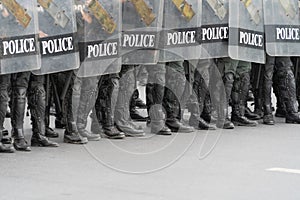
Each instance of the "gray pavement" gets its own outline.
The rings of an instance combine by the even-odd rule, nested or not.
[[[0,154],[0,182],[1,200],[23,199],[24,200],[72,199],[149,200],[232,200],[283,199],[287,200],[300,199],[300,125],[289,125],[284,123],[282,119],[276,119],[278,123],[274,126],[266,126],[261,124],[256,128],[250,128],[238,127],[234,130],[218,131],[199,131],[189,134],[178,133],[170,137],[157,136],[148,133],[145,138],[127,138],[122,141],[114,141],[103,139],[98,142],[91,142],[84,146],[66,144],[62,143],[63,130],[59,130],[61,138],[55,139],[61,145],[58,149],[40,148],[35,148],[29,153],[18,152],[14,154]],[[30,137],[29,118],[26,118],[26,134]],[[283,168],[273,171],[267,171],[273,168]]]

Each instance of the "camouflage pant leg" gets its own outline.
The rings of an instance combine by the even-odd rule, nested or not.
[[[26,104],[26,98],[27,90],[29,83],[30,76],[31,72],[23,72],[19,73],[16,73],[11,75],[12,96],[11,100],[12,100],[11,104],[12,116],[11,122],[13,129],[23,129],[24,120]]]
[[[118,96],[119,88],[119,75],[117,74],[110,74],[108,75],[102,75],[99,82],[98,89],[98,96],[96,100],[95,107],[93,111],[93,115],[92,130],[94,132],[98,132],[100,127],[98,126],[101,124],[105,127],[112,127],[114,124],[114,112]]]
[[[78,105],[79,107],[81,89],[82,79],[76,76],[75,71],[72,74],[72,76],[70,84],[67,91],[66,96],[64,100],[64,109],[66,112],[66,119],[67,125],[66,129],[68,132],[77,131],[76,123],[77,117]]]
[[[42,135],[45,135],[45,121],[46,101],[46,94],[44,86],[45,78],[43,75],[39,76],[32,74],[31,73],[28,91],[28,103],[31,115],[33,134],[34,134],[38,133]]]
[[[120,87],[117,100],[115,111],[115,121],[118,123],[126,123],[126,121],[130,120],[130,114],[129,112],[130,108],[129,108],[131,97],[134,91],[135,87],[135,81],[134,66],[132,65],[123,65],[120,74],[120,78],[119,83],[120,81]]]
[[[99,76],[94,76],[96,77],[92,77],[82,78],[81,92],[80,97],[80,101],[78,107],[77,119],[76,123],[78,129],[84,129],[86,128],[88,115],[94,106],[98,95],[98,88]]]

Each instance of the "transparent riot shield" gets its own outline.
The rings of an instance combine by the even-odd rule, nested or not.
[[[123,31],[122,36],[122,43],[121,47],[122,51],[122,64],[156,64],[158,61],[159,52],[158,48],[159,40],[159,32],[162,27],[163,5],[163,1],[139,0],[129,0],[122,3],[122,26]]]
[[[79,67],[79,55],[76,41],[75,40],[75,34],[77,30],[73,2],[73,0],[37,0],[38,4],[37,11],[38,9],[39,29],[39,40],[40,44],[41,64],[41,69],[33,72],[33,73],[38,74],[47,74],[76,69]]]
[[[131,0],[122,2],[122,43],[121,47],[122,57],[122,64],[156,64],[158,61],[159,52],[158,48],[159,40],[159,32],[162,28],[163,10],[163,1],[159,0]]]
[[[263,11],[263,0],[241,0],[239,1],[229,1],[229,39],[229,56],[233,59],[244,61],[259,63],[265,63],[265,52]]]
[[[268,55],[275,56],[300,56],[300,22],[299,7],[298,0],[264,0],[264,18],[265,22],[266,44],[266,50]]]
[[[161,31],[160,42],[160,49],[161,49],[159,62],[164,62],[177,61],[183,58],[187,60],[196,59],[200,59],[200,45],[198,39],[198,29],[200,29],[201,24],[201,18],[202,0],[164,0],[163,30]]]
[[[80,60],[80,67],[77,74],[80,77],[88,77],[121,72],[120,44],[120,37],[122,29],[121,22],[121,0],[74,0],[75,6],[78,33],[77,35],[79,44]]]
[[[3,74],[15,73],[19,72],[35,70],[40,68],[40,58],[38,48],[38,21],[36,9],[36,1],[20,0],[0,0],[0,65],[1,69],[0,73]]]
[[[206,58],[213,58],[228,57],[228,46],[229,28],[228,24],[229,8],[229,0],[202,0],[202,16],[200,37],[199,37],[201,44],[201,48],[204,50],[201,50],[201,58],[205,59]]]

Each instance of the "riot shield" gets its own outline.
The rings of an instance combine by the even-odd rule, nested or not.
[[[162,62],[166,62],[183,60],[200,59],[200,45],[198,39],[198,29],[200,29],[201,24],[201,10],[202,0],[164,0],[163,30],[162,29],[161,34],[160,49],[161,49],[159,61]]]
[[[162,28],[163,8],[163,1],[155,0],[131,0],[122,2],[122,43],[121,47],[122,57],[122,64],[156,64],[158,61],[159,52],[158,48],[159,40],[159,32]]]
[[[202,0],[202,16],[200,37],[199,37],[201,45],[202,50],[201,51],[201,58],[205,59],[208,58],[213,58],[228,57],[228,44],[229,28],[228,24],[229,8],[229,0]]]
[[[266,44],[266,50],[268,55],[275,56],[300,56],[300,27],[299,29],[300,21],[298,0],[264,0],[264,18],[265,22]]]
[[[77,30],[73,2],[73,0],[66,0],[62,1],[58,0],[37,0],[38,4],[37,11],[38,9],[39,25],[39,40],[40,44],[41,64],[41,69],[33,72],[35,74],[47,74],[76,69],[79,67],[79,55],[77,45],[75,41],[75,34]]]
[[[0,0],[0,65],[1,69],[0,73],[3,74],[15,73],[19,72],[35,70],[40,68],[40,58],[38,48],[38,21],[36,9],[36,1],[20,0]]]
[[[229,55],[232,59],[250,62],[261,63],[265,63],[265,49],[264,34],[263,11],[263,4],[262,0],[242,0],[240,1],[229,1],[229,11],[230,9],[229,18]]]
[[[120,45],[120,37],[122,29],[121,22],[121,5],[120,0],[74,0],[77,24],[77,32],[80,56],[80,67],[77,74],[80,77],[89,77],[120,72],[121,68]]]

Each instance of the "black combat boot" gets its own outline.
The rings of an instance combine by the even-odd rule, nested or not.
[[[269,96],[264,96],[265,99],[264,104],[264,110],[263,123],[267,125],[274,125],[275,123],[274,118],[272,113],[271,100],[271,96],[268,97]],[[269,94],[271,95],[271,93]]]
[[[255,95],[254,104],[254,113],[260,117],[260,119],[264,116],[263,109],[263,103],[262,98]]]
[[[33,132],[31,140],[31,146],[42,147],[59,147],[58,143],[52,141],[48,139],[45,135],[45,128],[44,123],[42,118],[35,117],[33,113],[36,111],[32,111],[32,107],[31,109],[32,119],[32,130]]]
[[[260,120],[261,118],[261,116],[257,114],[256,113],[251,111],[249,107],[246,105],[245,106],[245,117],[246,117],[251,120]]]
[[[189,120],[189,125],[195,128],[195,129],[204,130],[216,130],[216,127],[213,125],[212,125],[201,117],[200,118],[200,113],[199,104],[195,102],[195,103],[190,102],[188,106],[188,109],[191,114]]]
[[[114,124],[113,117],[113,115],[110,108],[103,108],[101,113],[102,119],[102,126],[104,137],[111,139],[121,139],[125,138],[125,133],[121,132]]]
[[[45,113],[45,125],[46,127],[45,132],[45,136],[49,138],[58,138],[59,136],[60,135],[49,126],[50,122],[50,117],[48,108],[46,108],[46,112],[48,113]]]
[[[146,106],[144,102],[140,99],[139,98],[139,93],[137,89],[136,88],[131,98],[130,103],[130,116],[132,120],[137,121],[146,121],[147,119],[147,117],[143,117],[139,112],[137,109],[137,107],[144,108],[146,108]]]
[[[137,121],[147,121],[147,117],[143,117],[136,108],[135,106],[134,106],[130,108],[130,116],[132,120]]]
[[[167,115],[166,126],[173,132],[178,132],[189,133],[194,131],[194,128],[190,126],[185,125],[179,121],[178,117],[180,114],[180,105],[179,105],[177,100],[172,98],[177,98],[169,94],[164,97],[164,106],[166,110]],[[166,88],[166,91],[170,93],[172,92]]]
[[[49,138],[58,138],[59,136],[59,134],[50,127],[50,116],[51,102],[50,104],[51,100],[51,95],[48,95],[48,96],[46,100],[45,120],[45,124],[46,128],[45,132],[45,136]],[[59,115],[56,110],[55,116]],[[50,90],[49,92],[51,92]]]
[[[75,122],[69,122],[67,125],[67,127],[64,134],[64,141],[65,143],[78,144],[84,144],[88,143],[88,139],[86,137],[82,137],[79,133],[77,129],[76,124]]]
[[[233,101],[232,110],[231,120],[235,125],[242,126],[246,126],[253,127],[257,126],[257,122],[250,120],[246,117],[243,115],[241,115],[240,111],[241,109],[239,104],[235,104],[235,101],[234,103]],[[234,101],[233,98],[231,99]],[[234,95],[235,94],[231,95],[234,96]]]
[[[25,139],[23,129],[14,129],[12,132],[13,138],[13,142],[14,148],[18,151],[31,151],[30,145],[29,145]]]
[[[228,113],[228,105],[226,109],[225,106],[220,106],[218,109],[218,118],[217,122],[216,127],[224,129],[234,129],[235,127],[234,125],[229,118]]]
[[[293,123],[300,124],[300,113],[298,111],[298,103],[296,99],[295,98],[293,99],[286,99],[286,106],[287,110],[286,119],[286,123]]]
[[[203,110],[201,114],[201,118],[205,120],[208,123],[214,123],[218,120],[212,115],[212,106],[210,96],[208,93],[205,98],[204,103]]]

